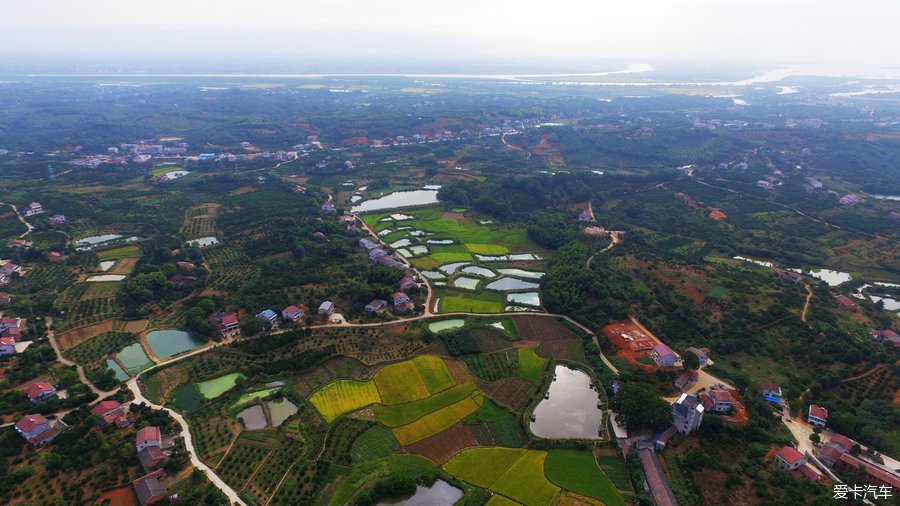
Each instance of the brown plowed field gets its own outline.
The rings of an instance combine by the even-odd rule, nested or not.
[[[534,340],[542,342],[566,339],[579,339],[581,337],[560,323],[555,318],[549,317],[517,315],[512,317],[518,331],[518,335],[521,339]]]
[[[517,411],[521,410],[529,400],[533,385],[528,380],[518,377],[513,377],[489,383],[480,380],[476,381],[477,386],[496,402]]]
[[[117,260],[113,266],[105,274],[114,274],[127,275],[132,273],[139,259],[135,257],[125,257]]]
[[[423,456],[433,461],[438,464],[442,464],[459,452],[465,449],[477,446],[477,442],[468,428],[461,424],[457,424],[449,429],[440,433],[407,446],[404,449],[409,453]]]
[[[466,364],[460,360],[444,358],[443,360],[455,384],[461,384],[475,381],[475,376],[468,368]]]
[[[547,342],[542,343],[537,351],[539,355],[548,358],[552,358],[572,361],[587,365],[583,350],[583,345],[581,340],[559,340],[555,341]]]
[[[67,350],[76,346],[102,333],[112,331],[114,327],[114,320],[110,319],[90,325],[77,328],[58,334],[57,338],[60,346],[63,350]],[[135,320],[124,322],[120,321],[117,330],[121,332],[128,332],[139,333],[146,329],[149,322],[148,320]]]

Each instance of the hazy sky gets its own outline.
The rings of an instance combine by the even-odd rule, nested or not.
[[[655,60],[672,59],[814,63],[900,64],[900,32],[895,25],[900,16],[900,0],[542,0],[273,0],[241,1],[219,0],[17,0],[5,2],[0,25],[0,53],[89,54],[213,54],[245,58],[255,54],[336,57],[494,58],[499,57]]]

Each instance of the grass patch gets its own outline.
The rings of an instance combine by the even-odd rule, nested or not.
[[[563,488],[578,494],[598,499],[608,506],[624,506],[624,501],[614,485],[599,468],[592,453],[585,451],[563,450],[550,450],[544,466],[544,471],[548,479],[555,484]]]
[[[404,446],[439,433],[448,429],[466,417],[479,410],[484,398],[482,393],[476,390],[471,396],[430,413],[409,424],[393,429],[395,435],[400,443]]]
[[[461,452],[452,458],[444,465],[444,469],[451,474],[463,480],[483,488],[489,488],[508,469],[528,451],[523,449],[493,448],[475,448]]]
[[[444,390],[453,386],[454,382],[443,360],[439,357],[433,355],[418,356],[412,360],[430,393],[434,394]]]
[[[275,387],[266,389],[243,393],[235,403],[231,405],[231,410],[235,410],[253,402],[253,401],[264,398],[270,395],[282,387]]]
[[[472,254],[490,255],[504,255],[510,253],[510,250],[505,246],[494,244],[467,243],[463,246]]]
[[[708,297],[714,299],[720,299],[727,293],[727,289],[723,286],[717,285],[709,292]]]
[[[455,386],[444,391],[421,400],[403,404],[389,405],[375,405],[375,416],[377,421],[388,427],[397,427],[411,423],[428,414],[461,401],[471,396],[476,390],[474,383],[467,383]]]
[[[104,299],[107,298],[115,297],[122,283],[117,281],[112,282],[97,282],[85,283],[88,285],[87,289],[83,292],[78,300]]]
[[[141,257],[141,250],[136,246],[130,245],[128,246],[123,246],[101,251],[97,253],[100,261],[115,260],[122,258],[135,257]]]
[[[483,300],[474,298],[455,296],[449,296],[441,297],[440,306],[440,312],[446,313],[461,312],[486,313],[498,313],[503,311],[505,305],[502,299],[502,295],[498,295],[498,300]],[[481,294],[484,295],[493,295],[491,294]]]
[[[351,450],[352,460],[357,465],[373,461],[389,456],[401,448],[397,440],[391,431],[382,427],[372,427],[364,433],[354,442]]]
[[[218,397],[235,386],[238,378],[245,378],[241,373],[233,373],[201,382],[196,384],[197,389],[203,397],[210,400]]]
[[[444,465],[445,470],[463,480],[498,493],[526,505],[550,505],[560,492],[560,488],[548,481],[544,474],[544,462],[548,452],[531,450],[496,448],[477,448],[460,452]]]
[[[361,382],[350,380],[340,379],[326,385],[312,394],[309,398],[310,403],[316,408],[326,421],[330,423],[335,420],[338,416],[381,401],[381,397],[378,389],[372,381]]]
[[[429,256],[421,257],[410,259],[411,264],[418,269],[423,270],[434,270],[442,264]]]
[[[532,348],[518,348],[519,375],[534,383],[539,381],[545,365],[546,361],[535,353]]]
[[[467,252],[439,251],[441,252],[434,252],[429,256],[439,265],[450,263],[467,261],[471,261],[473,259],[472,255]]]
[[[354,468],[352,472],[341,482],[331,499],[330,504],[335,506],[348,504],[353,495],[364,486],[379,478],[409,470],[421,471],[435,468],[434,464],[427,458],[415,455],[393,455],[383,459],[368,462]]]

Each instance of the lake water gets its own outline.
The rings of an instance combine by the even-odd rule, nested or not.
[[[857,292],[853,294],[857,299],[870,300],[877,303],[879,301],[883,303],[884,310],[889,311],[900,311],[900,300],[896,300],[892,298],[873,294],[866,293],[865,290],[872,286],[868,284],[864,284],[858,288]],[[897,287],[898,285],[890,283],[878,282],[873,283],[876,285],[891,287]]]
[[[247,408],[238,413],[237,417],[243,420],[246,429],[251,430],[259,430],[264,429],[268,426],[263,407],[258,404]]]
[[[374,211],[394,209],[405,207],[420,206],[434,204],[438,203],[437,194],[437,190],[416,190],[412,191],[405,191],[395,192],[376,199],[365,201],[358,205],[351,208],[351,212],[356,213],[362,213]]]
[[[496,277],[496,273],[486,268],[475,266],[469,266],[461,269],[461,272],[487,278],[492,278]]]
[[[464,327],[465,320],[461,318],[456,319],[450,319],[437,321],[429,323],[428,326],[429,330],[436,333],[441,331]]]
[[[153,363],[146,354],[139,343],[134,343],[124,348],[115,355],[124,366],[127,372],[133,375],[152,366]]]
[[[125,371],[116,361],[111,359],[106,359],[106,366],[114,371],[116,379],[120,381],[125,381],[129,379],[129,375]]]
[[[437,480],[430,486],[418,485],[414,493],[409,495],[383,500],[377,506],[450,506],[457,502],[463,495],[463,491],[442,480]]]
[[[280,426],[284,421],[298,412],[299,408],[295,405],[283,397],[282,399],[270,401],[267,403],[271,418],[271,425],[276,428]]]
[[[99,282],[122,281],[127,277],[124,275],[106,274],[104,275],[100,275],[92,276],[86,279],[87,282]]]
[[[230,389],[234,387],[236,382],[239,377],[244,377],[239,373],[231,373],[198,383],[196,385],[201,395],[207,399],[213,399],[221,395]]]
[[[420,271],[423,276],[428,279],[436,280],[439,279],[443,279],[446,277],[443,273],[436,271]]]
[[[147,342],[154,353],[160,358],[167,358],[199,347],[206,343],[205,341],[187,332],[178,330],[158,330],[150,332],[147,336]]]
[[[554,371],[556,377],[549,389],[549,398],[542,400],[534,410],[535,420],[530,423],[530,429],[537,436],[547,438],[560,438],[593,439],[598,438],[598,431],[601,421],[601,410],[597,406],[599,399],[597,392],[590,387],[591,378],[581,371],[558,365]]]
[[[105,272],[109,270],[116,262],[115,260],[109,260],[111,261],[106,261],[100,262],[99,267],[100,267],[100,271]]]
[[[540,306],[540,294],[537,292],[524,292],[520,293],[509,293],[506,298],[508,303],[513,304],[522,304],[534,306]]]
[[[827,269],[817,269],[808,272],[808,274],[814,277],[824,281],[830,286],[836,286],[852,279],[851,274]]]
[[[497,269],[501,274],[523,278],[534,279],[538,279],[542,278],[545,274],[544,272],[530,271],[525,270],[521,269]]]
[[[468,262],[458,262],[456,263],[452,263],[443,265],[438,267],[438,271],[439,270],[447,274],[452,274],[456,272],[456,270],[463,266],[468,265]]]
[[[540,285],[537,283],[522,280],[514,278],[504,278],[491,282],[485,287],[490,290],[500,291],[521,290],[537,289]]]
[[[219,244],[217,237],[212,236],[208,236],[188,241],[188,244],[201,248],[208,247],[214,245]]]
[[[480,280],[476,278],[462,276],[452,281],[451,286],[458,288],[471,290],[475,290]]]

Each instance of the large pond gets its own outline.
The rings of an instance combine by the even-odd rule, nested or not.
[[[900,311],[900,300],[897,300],[888,296],[883,296],[868,292],[866,290],[873,285],[865,284],[860,286],[854,296],[863,300],[868,299],[875,303],[882,302],[884,310],[889,311]],[[898,284],[879,282],[873,284],[887,287],[898,287]]]
[[[405,191],[395,192],[376,199],[365,201],[358,205],[352,207],[350,212],[357,213],[394,209],[405,207],[428,205],[438,203],[437,190],[416,190],[412,191]]]
[[[851,274],[827,269],[815,269],[817,270],[812,270],[807,274],[824,281],[830,286],[837,286],[852,279]]]
[[[211,236],[189,240],[187,244],[201,248],[207,247],[219,244],[217,237]]]
[[[243,420],[244,426],[249,430],[259,430],[264,429],[268,426],[263,407],[258,404],[247,408],[238,413],[237,417]]]
[[[115,355],[124,366],[128,373],[134,375],[152,366],[153,362],[148,357],[139,343],[134,343],[122,349],[122,350]]]
[[[396,241],[390,244],[390,247],[395,249],[398,248],[402,248],[407,246],[411,244],[412,240],[405,238]]]
[[[275,428],[279,427],[284,421],[298,412],[299,408],[295,405],[286,399],[283,398],[267,402],[271,420],[271,426]]]
[[[495,273],[489,269],[483,267],[473,266],[468,266],[461,269],[461,272],[474,275],[488,278],[492,278],[497,277]]]
[[[424,255],[428,253],[428,247],[421,245],[415,245],[408,248],[407,249],[411,252],[412,256],[419,256]]]
[[[117,380],[121,381],[125,381],[129,379],[129,375],[127,373],[116,361],[111,359],[106,359],[106,366],[114,371],[114,375]]]
[[[439,332],[452,329],[459,328],[463,327],[465,324],[465,320],[461,318],[451,319],[437,321],[429,323],[428,326],[429,330],[433,332]]]
[[[544,272],[532,271],[525,270],[521,269],[510,268],[508,269],[497,269],[501,274],[523,278],[532,279],[538,279],[542,278],[545,274]]]
[[[205,341],[187,332],[178,330],[159,330],[150,332],[147,336],[147,341],[152,351],[160,358],[167,358],[189,350],[195,349],[205,344]]]
[[[450,506],[457,502],[463,495],[463,491],[442,480],[438,480],[430,486],[418,485],[414,493],[409,495],[383,500],[377,504],[380,506],[396,505],[405,506]]]
[[[511,304],[522,304],[534,306],[540,306],[540,294],[537,292],[524,292],[520,293],[511,293],[507,295],[507,302]]]
[[[234,387],[238,378],[244,376],[239,373],[231,373],[198,383],[196,385],[201,395],[207,399],[213,399],[221,395],[230,389]]]
[[[526,290],[537,289],[540,285],[536,283],[513,278],[504,278],[491,282],[485,287],[490,290],[500,291],[521,290]]]
[[[471,290],[475,290],[480,280],[476,278],[461,276],[452,281],[451,285],[456,288]]]
[[[590,387],[591,380],[584,372],[559,365],[554,370],[555,378],[549,389],[549,397],[541,401],[533,412],[534,420],[530,424],[531,431],[537,436],[547,438],[560,438],[591,439],[598,438],[602,411],[598,407],[599,398],[597,392]]]

